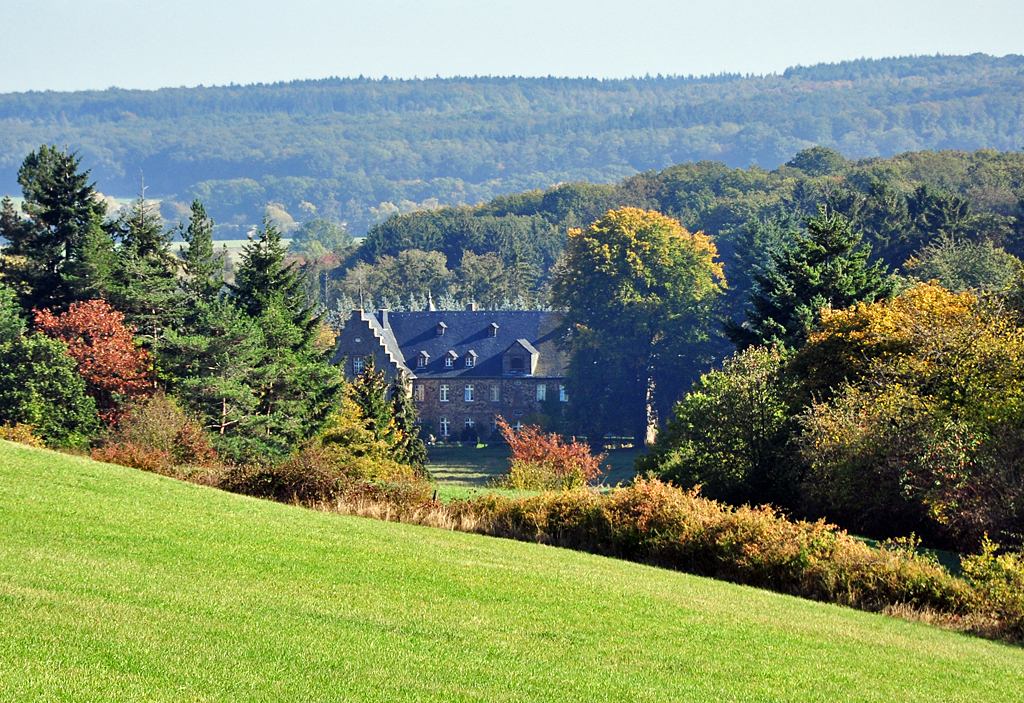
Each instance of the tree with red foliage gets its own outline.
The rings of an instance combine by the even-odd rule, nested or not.
[[[91,300],[72,304],[67,311],[58,316],[48,310],[35,311],[35,325],[48,336],[63,341],[68,346],[68,354],[78,362],[78,369],[85,380],[89,394],[94,398],[100,415],[106,423],[114,423],[121,414],[121,405],[127,400],[148,394],[152,387],[151,379],[153,366],[150,354],[135,344],[132,329],[124,324],[124,315],[102,300]]]
[[[589,445],[575,441],[567,442],[558,434],[541,432],[540,427],[531,425],[516,429],[499,417],[495,420],[503,438],[509,443],[512,453],[510,471],[500,482],[507,487],[530,490],[564,489],[584,487],[602,473],[600,464],[607,454],[591,455]]]

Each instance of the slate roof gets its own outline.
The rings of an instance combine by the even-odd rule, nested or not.
[[[558,340],[564,335],[560,313],[531,311],[421,311],[417,312],[388,312],[388,346],[396,345],[410,370],[417,378],[474,377],[502,377],[502,354],[517,341],[525,340],[528,351],[532,347],[539,355],[534,377],[564,377],[567,357],[558,346]],[[426,368],[416,368],[416,357],[422,351],[430,355]],[[444,367],[444,357],[450,349],[458,355],[452,368]],[[474,366],[466,368],[464,364],[465,355],[472,350],[477,356]],[[435,330],[441,321],[447,326],[444,335],[438,337]],[[488,335],[491,322],[499,325],[495,337]]]

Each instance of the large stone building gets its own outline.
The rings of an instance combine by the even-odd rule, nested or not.
[[[368,312],[355,310],[339,335],[333,363],[343,363],[347,379],[361,371],[368,356],[391,377],[402,370],[410,380],[424,435],[454,439],[474,435],[485,439],[496,431],[495,418],[502,417],[513,426],[532,416],[559,412],[567,397],[564,384],[566,357],[557,344],[564,333],[558,313],[530,311],[476,311]]]

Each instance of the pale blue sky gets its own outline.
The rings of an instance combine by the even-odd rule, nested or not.
[[[1024,1],[876,0],[840,4],[802,0],[781,1],[557,0],[377,0],[373,2],[328,2],[321,0],[255,0],[251,2],[107,0],[4,0],[0,20],[0,91],[144,88],[262,82],[335,76],[536,75],[618,77],[649,74],[771,73],[792,65],[911,54],[1024,53]]]

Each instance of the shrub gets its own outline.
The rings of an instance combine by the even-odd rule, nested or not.
[[[0,425],[0,439],[18,443],[34,447],[45,447],[44,441],[35,434],[35,430],[31,425],[24,423],[8,423]]]
[[[117,423],[109,432],[102,446],[93,450],[93,459],[165,474],[177,474],[182,468],[191,467],[216,468],[222,464],[204,431],[168,396],[159,393],[151,397],[138,399],[128,406]]]
[[[599,553],[819,600],[874,609],[900,603],[952,613],[965,613],[972,604],[971,588],[928,559],[906,551],[874,549],[824,522],[790,521],[769,507],[735,508],[700,497],[696,490],[683,490],[656,480],[641,480],[605,495],[587,491],[553,493],[514,499],[491,494],[475,501],[483,532]]]
[[[220,487],[236,492],[314,507],[326,504],[351,503],[362,501],[382,502],[405,508],[413,507],[430,501],[432,488],[413,467],[377,457],[355,454],[342,444],[313,441],[306,444],[285,460],[264,466],[252,465],[237,467],[226,474]]]
[[[1002,621],[1010,636],[1024,640],[1024,554],[1011,552],[999,553],[999,545],[989,540],[986,534],[980,554],[967,557],[962,560],[961,571],[964,579],[974,587],[976,596],[975,608]]]
[[[557,433],[543,433],[538,426],[528,426],[516,430],[499,417],[497,423],[501,436],[509,443],[512,453],[509,472],[497,482],[498,486],[523,490],[556,490],[582,488],[601,474],[600,463],[606,455],[592,456],[588,445],[575,441],[565,442]]]

